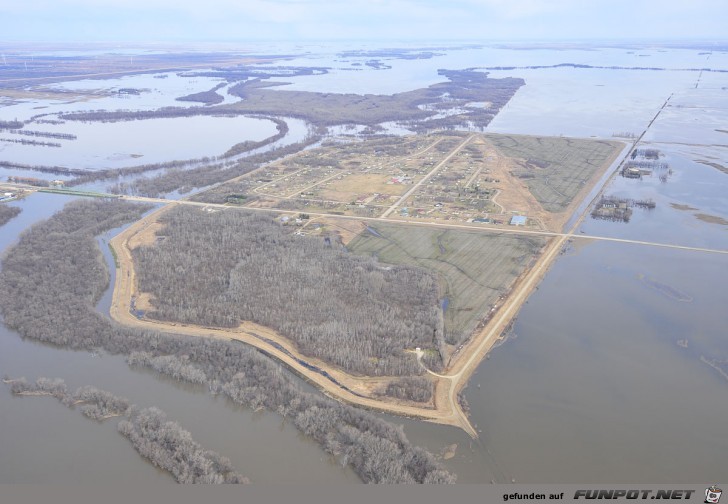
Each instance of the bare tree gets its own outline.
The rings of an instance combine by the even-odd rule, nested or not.
[[[235,327],[246,319],[272,328],[294,341],[301,352],[324,360],[349,371],[371,375],[411,375],[423,372],[413,354],[404,351],[416,347],[437,350],[436,334],[443,331],[437,277],[421,267],[382,265],[372,258],[349,254],[341,247],[317,238],[297,236],[267,216],[240,212],[203,212],[196,208],[179,207],[165,213],[161,220],[165,227],[159,234],[165,239],[152,246],[135,249],[133,253],[141,291],[153,294],[154,311],[147,313],[147,317],[210,326]]]
[[[108,272],[94,236],[138,217],[150,207],[116,201],[85,200],[68,204],[62,211],[26,231],[3,259],[0,271],[0,309],[7,325],[26,337],[60,346],[81,349],[103,349],[113,354],[129,355],[133,352],[148,352],[152,357],[136,355],[136,363],[157,363],[157,372],[177,374],[178,379],[184,379],[189,373],[178,371],[188,366],[204,373],[212,390],[223,393],[233,401],[252,408],[263,407],[290,419],[302,432],[316,440],[322,448],[353,468],[365,482],[392,482],[445,483],[454,481],[454,476],[442,469],[432,455],[412,445],[400,429],[370,413],[303,390],[291,374],[269,358],[243,344],[226,341],[171,335],[120,327],[97,313],[93,308],[108,284]],[[180,367],[171,359],[155,361],[160,356],[175,356],[179,361]]]
[[[21,213],[21,208],[17,207],[9,206],[4,204],[0,204],[0,226],[6,224],[7,222]]]
[[[191,438],[191,434],[175,422],[168,421],[165,413],[155,407],[140,410],[134,407],[128,420],[122,420],[118,426],[119,432],[130,440],[135,449],[156,466],[170,472],[179,483],[197,483],[210,484],[233,483],[245,483],[249,481],[240,474],[235,473],[230,460],[214,452],[205,450]]]

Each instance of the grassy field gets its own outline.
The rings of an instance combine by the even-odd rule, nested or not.
[[[445,311],[445,331],[448,344],[458,344],[469,336],[482,320],[486,318],[492,306],[507,293],[511,285],[545,243],[545,239],[508,235],[501,235],[462,231],[430,229],[419,226],[407,226],[376,223],[350,242],[347,247],[353,253],[375,256],[383,263],[416,265],[428,268],[438,274],[443,299],[447,299],[447,307]]]
[[[585,184],[598,170],[603,169],[605,164],[621,147],[620,143],[615,142],[557,137],[541,137],[501,135],[485,135],[503,155],[520,160],[517,167],[512,172],[514,176],[522,178],[537,201],[548,211],[557,213],[565,210]]]
[[[326,188],[330,191],[334,191],[343,195],[349,195],[348,199],[344,196],[343,201],[351,201],[351,195],[356,195],[362,192],[362,188],[368,193],[372,192],[380,194],[399,195],[403,194],[410,187],[403,184],[396,184],[392,183],[392,176],[385,174],[363,174],[359,175],[355,174],[349,175],[339,180],[334,181]]]

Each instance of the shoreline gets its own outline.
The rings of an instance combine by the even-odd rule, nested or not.
[[[475,439],[479,436],[459,402],[459,395],[468,383],[471,376],[495,345],[502,340],[504,331],[515,319],[524,303],[546,274],[564,246],[582,223],[591,205],[617,173],[631,149],[627,146],[615,152],[603,169],[595,173],[565,211],[554,215],[561,226],[562,232],[537,232],[533,234],[548,235],[548,242],[535,257],[532,264],[513,283],[506,298],[487,321],[482,329],[470,337],[461,350],[451,357],[449,366],[441,373],[428,372],[433,379],[433,398],[429,407],[397,400],[387,401],[360,392],[372,394],[373,387],[387,383],[397,377],[375,377],[353,376],[318,359],[301,355],[291,341],[268,328],[249,322],[244,322],[236,329],[226,329],[157,321],[137,317],[131,314],[131,299],[138,296],[130,240],[155,223],[157,218],[173,205],[188,203],[184,201],[163,201],[165,205],[143,219],[134,223],[108,242],[118,254],[118,267],[110,311],[112,319],[123,325],[140,327],[175,334],[222,339],[252,345],[282,363],[332,398],[372,410],[459,427]],[[573,218],[577,219],[566,233],[563,228]],[[586,205],[584,199],[593,193],[597,194]],[[203,203],[197,203],[200,207],[209,206]],[[391,221],[398,219],[373,219]],[[311,370],[312,365],[318,372]]]

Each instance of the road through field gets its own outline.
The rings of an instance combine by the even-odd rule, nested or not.
[[[331,176],[320,180],[306,187],[294,191],[289,195],[283,197],[259,191],[266,187],[277,184],[300,173],[312,169],[309,167],[305,167],[277,178],[267,183],[261,185],[253,189],[256,194],[260,194],[277,198],[288,199],[308,191],[335,178],[343,176],[341,172],[336,172]],[[412,153],[409,157],[415,157],[427,153],[437,145],[443,141],[442,137],[437,139],[419,151]],[[400,161],[396,159],[376,168],[378,170],[392,166]],[[375,169],[374,167],[359,172],[364,175]],[[249,173],[237,178],[238,179],[249,176]]]
[[[435,383],[433,404],[406,403],[374,396],[373,390],[391,381],[394,377],[370,377],[354,376],[317,359],[302,355],[292,342],[268,328],[245,321],[236,329],[213,328],[156,321],[132,315],[132,300],[138,293],[130,242],[137,235],[146,231],[166,209],[178,205],[191,205],[202,208],[268,212],[276,215],[287,211],[274,208],[250,208],[179,200],[126,196],[126,200],[164,204],[162,208],[126,229],[111,241],[119,259],[119,269],[113,295],[111,316],[121,324],[177,334],[239,341],[261,349],[316,385],[328,395],[351,404],[386,412],[460,427],[473,437],[478,435],[460,405],[458,396],[475,369],[500,338],[532,291],[539,283],[568,241],[578,239],[599,240],[711,253],[728,254],[728,250],[718,250],[661,243],[586,235],[577,232],[591,205],[586,205],[567,233],[509,228],[385,218],[476,136],[471,135],[458,145],[422,179],[380,217],[363,217],[307,212],[313,217],[436,227],[491,233],[545,236],[551,238],[534,264],[519,277],[508,296],[479,333],[473,336],[451,359],[443,373],[430,373]],[[616,174],[632,149],[627,149],[624,157],[612,175]]]
[[[446,375],[429,372],[438,378],[436,403],[441,402],[445,396],[450,405],[449,409],[460,418],[458,423],[471,425],[458,400],[458,395],[484,357],[493,347],[508,326],[513,321],[521,307],[533,290],[537,286],[568,240],[582,235],[575,235],[592,206],[601,195],[604,188],[618,172],[627,159],[632,149],[628,149],[617,167],[601,188],[579,215],[567,233],[561,234],[549,243],[533,267],[520,278],[503,304],[479,334],[470,339],[460,353],[460,357],[448,367]],[[652,119],[643,132],[635,141],[632,148],[637,145],[669,102],[669,97]],[[633,240],[616,240],[621,242],[641,243]]]
[[[689,246],[676,244],[619,238],[579,233],[531,230],[518,227],[502,227],[468,224],[458,224],[450,222],[443,222],[427,221],[420,219],[404,219],[331,214],[327,213],[306,211],[309,216],[345,220],[352,220],[366,222],[381,222],[395,224],[433,227],[490,233],[550,237],[566,237],[570,239],[579,239],[614,242],[657,247],[708,253],[728,254],[728,250]],[[169,205],[189,205],[203,208],[207,207],[218,209],[238,210],[276,214],[296,214],[300,212],[281,208],[247,207],[225,204],[197,202],[186,200],[171,200],[139,196],[123,196],[122,200]],[[7,187],[15,187],[15,184],[2,184]]]
[[[473,139],[476,135],[470,135],[452,151],[418,182],[409,190],[396,202],[383,213],[380,218],[386,218],[397,208],[406,201],[408,197],[412,195],[421,185],[432,177],[436,173],[454,156]]]

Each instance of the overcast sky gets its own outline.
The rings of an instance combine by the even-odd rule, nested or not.
[[[369,40],[522,40],[527,39],[560,40],[596,38],[603,39],[728,39],[728,0],[337,0],[0,0],[0,41],[137,41],[185,42],[208,41],[364,39]]]

